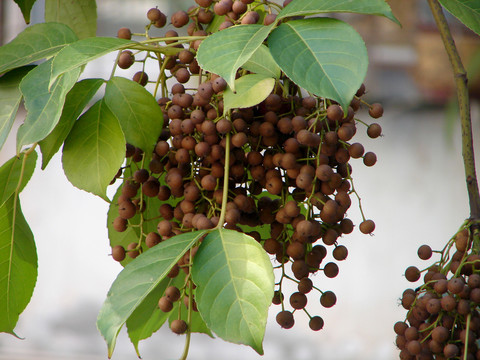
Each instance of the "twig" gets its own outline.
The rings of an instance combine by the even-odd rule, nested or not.
[[[480,222],[480,198],[475,166],[473,140],[468,89],[467,84],[467,75],[459,55],[441,6],[437,0],[428,0],[433,15],[452,66],[454,75],[460,112],[462,135],[462,152],[464,163],[466,181],[470,207],[470,217],[475,226],[478,226]],[[477,250],[480,250],[480,245],[477,244]]]

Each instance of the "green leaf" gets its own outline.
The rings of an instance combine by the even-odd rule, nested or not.
[[[60,75],[73,69],[76,69],[87,63],[122,47],[132,42],[133,41],[123,39],[106,37],[94,37],[92,38],[82,39],[64,47],[54,58],[52,66],[51,83]]]
[[[54,22],[66,24],[75,32],[79,39],[96,36],[97,24],[96,0],[45,0],[45,22]]]
[[[277,19],[282,19],[286,17],[297,16],[303,16],[319,14],[323,13],[342,12],[365,14],[384,16],[400,25],[399,21],[394,16],[388,3],[384,0],[327,0],[323,1],[313,0],[294,0],[278,14]]]
[[[201,231],[196,231],[175,236],[157,245],[139,256],[122,270],[112,285],[108,293],[97,320],[97,327],[107,342],[108,350],[108,356],[111,357],[115,346],[116,339],[121,328],[130,316],[142,302],[158,285],[166,276],[172,267],[207,231],[203,230]]]
[[[259,243],[249,236],[233,230],[218,229],[208,234],[201,244],[195,256],[192,268],[192,277],[196,286],[195,297],[199,311],[207,326],[222,339],[251,346],[258,354],[263,354],[262,346],[269,306],[273,297],[274,281],[273,269],[269,258]]]
[[[122,164],[125,156],[125,139],[117,119],[103,101],[99,100],[79,118],[65,141],[62,160],[64,171],[68,179],[74,186],[99,196],[108,201],[106,194],[106,189]]]
[[[280,77],[280,73],[281,71],[277,64],[273,58],[268,47],[262,44],[242,67],[244,69],[257,74],[261,74],[269,77],[278,78]]]
[[[161,311],[158,306],[159,299],[164,295],[165,289],[169,286],[173,285],[179,288],[183,286],[185,278],[185,274],[182,270],[175,279],[165,278],[157,285],[153,291],[149,293],[141,303],[130,316],[126,322],[129,338],[134,346],[139,359],[140,357],[138,346],[139,341],[149,338],[156,331],[164,324],[171,314],[175,313],[175,309],[168,313]],[[178,302],[175,303],[177,306]]]
[[[77,40],[75,33],[67,26],[63,24],[53,23],[39,23],[31,26],[27,28],[14,39],[5,45],[0,47],[0,74],[12,69],[20,67],[53,55],[66,45]]]
[[[137,83],[128,79],[120,77],[113,77],[107,84],[105,92],[105,101],[114,114],[116,115],[125,134],[127,142],[142,149],[146,154],[150,154],[153,150],[163,125],[163,114],[154,97],[143,87]]]
[[[241,77],[235,81],[236,94],[231,89],[226,89],[224,93],[224,113],[228,112],[228,110],[236,108],[247,108],[258,104],[265,100],[272,91],[275,84],[275,79],[261,74],[250,74]]]
[[[220,26],[225,20],[225,15],[221,16],[215,14],[212,21],[210,22],[205,30],[208,33],[214,33],[218,31]]]
[[[14,1],[19,7],[22,13],[26,24],[29,24],[30,22],[30,18],[31,10],[36,0],[14,0]]]
[[[57,124],[51,133],[39,143],[42,153],[42,170],[46,167],[53,156],[59,149],[69,134],[76,120],[93,97],[104,81],[101,79],[86,79],[76,83],[66,96],[65,102],[61,116]]]
[[[480,35],[480,2],[477,0],[439,0],[442,5],[452,14],[460,20],[461,22],[479,35]]]
[[[20,315],[30,301],[35,285],[37,277],[37,255],[33,235],[22,213],[19,198],[12,195],[0,208],[0,314],[0,332],[6,332],[14,335],[14,329]]]
[[[18,108],[22,99],[22,95],[19,89],[19,84],[22,79],[29,71],[33,69],[33,66],[27,66],[17,69],[15,69],[0,77],[0,151],[10,131],[16,116]]]
[[[22,152],[19,157],[15,156],[10,159],[0,167],[0,206],[4,204],[14,193],[19,183],[21,178],[21,184],[19,190],[21,192],[30,179],[35,169],[37,158],[37,154],[35,151],[28,155],[26,160],[22,178],[21,177],[22,173],[22,164],[25,156]]]
[[[342,21],[329,18],[311,18],[309,19],[291,21],[284,23],[274,30],[268,39],[269,47],[273,57],[286,75],[296,84],[318,96],[327,98],[337,101],[345,110],[365,78],[368,65],[368,57],[365,45],[359,34],[349,25]]]
[[[27,114],[24,124],[21,125],[17,133],[17,152],[19,152],[22,146],[34,143],[44,139],[54,128],[57,124],[60,118],[65,100],[67,94],[76,82],[80,74],[80,69],[76,69],[65,74],[57,80],[49,91],[48,87],[51,67],[51,59],[38,66],[27,74],[20,83],[20,89],[24,97]]]
[[[199,64],[204,70],[212,72],[224,78],[232,89],[235,92],[234,80],[237,70],[251,57],[260,46],[273,28],[274,24],[269,26],[257,25],[246,25],[234,26],[213,34],[202,41],[197,53],[197,60]]]

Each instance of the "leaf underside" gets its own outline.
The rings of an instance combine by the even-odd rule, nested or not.
[[[224,93],[224,112],[227,113],[230,109],[239,108],[246,108],[254,106],[265,100],[272,91],[275,84],[275,79],[262,74],[250,74],[241,77],[235,81],[236,94],[230,89],[226,89]]]
[[[27,110],[27,115],[25,120],[18,130],[17,135],[17,152],[19,152],[22,146],[34,143],[44,139],[53,130],[60,118],[67,93],[75,84],[80,74],[80,69],[76,69],[66,73],[56,81],[49,90],[49,82],[51,67],[51,59],[38,66],[27,74],[20,83],[20,89],[25,100],[25,106]]]
[[[37,158],[37,154],[35,151],[29,154],[25,162],[25,166],[23,171],[23,175],[21,174],[22,168],[22,163],[26,154],[22,153],[18,156],[14,156],[6,162],[0,167],[0,206],[4,204],[14,193],[20,181],[20,177],[22,176],[19,190],[21,192],[32,176],[35,169]]]
[[[0,150],[1,150],[10,132],[16,116],[22,97],[19,87],[20,82],[27,73],[35,67],[31,66],[25,66],[20,68],[12,70],[0,77]]]
[[[27,65],[53,55],[62,49],[66,45],[77,40],[75,33],[67,25],[56,23],[40,23],[28,27],[14,39],[10,42],[0,47],[0,74],[12,69]]]
[[[480,35],[480,2],[477,0],[439,0],[442,5],[452,14],[460,20],[461,22],[479,35]]]
[[[297,16],[303,16],[336,12],[344,12],[384,16],[400,25],[399,21],[394,16],[388,3],[384,0],[324,0],[320,1],[316,0],[294,0],[278,14],[278,19],[282,19],[286,17]]]
[[[15,335],[14,329],[20,315],[30,301],[35,285],[37,277],[37,255],[33,235],[22,213],[19,198],[13,195],[0,207],[0,275],[0,309],[0,332],[6,332]]]

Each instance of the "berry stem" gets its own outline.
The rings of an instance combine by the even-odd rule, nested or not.
[[[466,328],[465,326],[466,331],[465,336],[464,353],[463,360],[467,360],[469,352],[468,353],[469,338],[470,326],[471,316],[471,312],[470,312],[467,317],[466,322]]]
[[[473,221],[474,228],[480,227],[480,197],[475,167],[473,140],[468,89],[467,84],[467,75],[458,52],[440,3],[436,0],[428,0],[429,4],[446,51],[453,69],[454,77],[456,85],[456,89],[460,112],[462,135],[462,153],[464,161],[465,175],[470,207],[470,217]],[[477,236],[473,249],[475,253],[479,253],[480,249],[480,242]]]
[[[187,326],[185,345],[183,353],[180,359],[178,360],[186,360],[188,355],[191,337],[191,322],[192,318],[193,296],[193,284],[191,279],[190,278],[188,282],[189,292],[189,304],[187,312],[187,320],[188,328]]]
[[[222,228],[224,224],[225,217],[227,205],[228,195],[228,183],[229,175],[230,153],[230,132],[226,134],[225,156],[224,175],[223,194],[221,211],[219,221],[217,227]]]

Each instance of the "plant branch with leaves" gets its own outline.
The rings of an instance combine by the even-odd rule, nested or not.
[[[248,346],[261,355],[269,306],[282,305],[276,320],[282,328],[291,328],[298,316],[307,316],[311,330],[322,330],[323,318],[307,311],[307,293],[315,291],[325,309],[336,305],[336,295],[321,284],[313,284],[312,275],[320,273],[331,279],[340,273],[337,263],[346,259],[349,251],[340,242],[353,231],[354,223],[345,215],[352,203],[351,196],[361,199],[353,185],[351,162],[356,159],[372,167],[378,158],[352,139],[359,128],[364,128],[371,139],[382,135],[381,125],[358,120],[357,111],[365,105],[372,119],[381,118],[383,111],[381,104],[369,104],[363,99],[368,57],[363,39],[348,23],[324,15],[345,12],[383,16],[398,23],[385,0],[320,2],[312,0],[286,0],[283,5],[263,0],[198,0],[188,11],[178,10],[168,19],[174,28],[164,31],[168,17],[158,8],[149,9],[144,33],[121,28],[115,37],[96,37],[93,25],[86,33],[83,26],[95,16],[95,1],[64,2],[58,8],[53,0],[46,0],[46,23],[32,25],[0,49],[0,92],[8,105],[0,110],[0,147],[10,131],[19,104],[23,100],[28,114],[17,133],[17,155],[0,168],[0,189],[5,194],[1,209],[7,231],[0,234],[0,244],[12,249],[2,263],[10,264],[6,279],[1,276],[0,285],[8,295],[0,300],[2,332],[13,332],[18,317],[30,299],[36,277],[36,260],[32,236],[20,211],[18,195],[33,171],[38,143],[44,169],[61,147],[64,173],[72,184],[111,203],[106,219],[113,259],[125,266],[112,285],[96,322],[112,356],[119,331],[124,325],[138,354],[138,342],[151,336],[166,322],[175,334],[187,334],[182,360],[187,358],[192,334],[198,332]],[[77,81],[85,67],[93,60],[117,51],[109,79],[93,78]],[[362,212],[360,232],[371,235],[376,224]],[[29,264],[20,266],[18,251],[24,247],[30,251]],[[294,281],[298,290],[286,297],[284,281]],[[107,187],[118,181],[122,182],[112,199],[107,198]],[[31,2],[18,1],[28,23]],[[11,291],[21,282],[29,285],[22,295]],[[67,13],[79,12],[78,22],[70,24]],[[188,35],[180,37],[176,30],[186,27]],[[276,282],[273,263],[281,272]],[[334,260],[322,263],[329,251]]]

